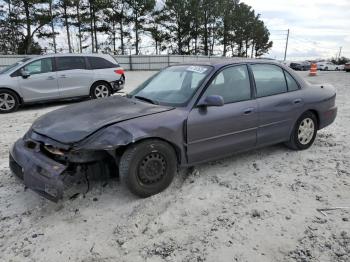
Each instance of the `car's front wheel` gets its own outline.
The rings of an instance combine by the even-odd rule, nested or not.
[[[309,148],[313,143],[315,139],[317,133],[318,127],[317,119],[314,113],[308,111],[308,112],[304,113],[297,121],[293,129],[290,139],[286,144],[289,147],[295,150],[303,150]]]
[[[131,192],[141,197],[148,197],[162,191],[168,187],[172,181],[177,170],[177,159],[173,148],[166,142],[159,140],[151,139],[153,140],[148,140],[132,145],[125,151],[121,158],[119,166],[119,173],[122,184],[126,184]]]
[[[93,99],[95,99],[104,98],[109,96],[112,94],[110,86],[107,83],[103,82],[96,82],[91,88],[90,94]]]
[[[13,112],[17,110],[20,104],[20,101],[18,96],[17,95],[17,94],[10,90],[0,90],[0,113],[8,113]]]

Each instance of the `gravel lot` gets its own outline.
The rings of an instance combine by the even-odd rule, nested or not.
[[[337,89],[338,117],[333,125],[319,132],[313,147],[306,151],[296,152],[279,145],[257,150],[199,166],[190,171],[186,170],[181,171],[170,188],[162,193],[147,199],[138,199],[121,186],[117,179],[93,182],[91,190],[85,194],[86,186],[84,182],[71,188],[64,200],[58,204],[51,203],[29,190],[10,173],[8,165],[8,150],[15,141],[25,133],[35,119],[41,115],[69,103],[59,103],[27,107],[13,114],[0,115],[0,261],[212,261],[350,261],[350,209],[340,209],[328,211],[324,215],[315,209],[321,208],[350,207],[350,143],[349,139],[350,117],[350,73],[340,72],[319,72],[317,77],[311,78],[304,72],[304,76],[310,81],[317,83],[332,83]],[[126,90],[132,89],[153,72],[128,72]],[[73,194],[81,192],[75,199],[69,199]]]

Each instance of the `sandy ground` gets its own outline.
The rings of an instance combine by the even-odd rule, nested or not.
[[[313,147],[306,151],[298,152],[292,151],[281,145],[261,149],[199,166],[191,171],[182,170],[169,189],[162,193],[147,199],[139,199],[120,186],[118,179],[92,182],[92,190],[84,194],[86,187],[84,183],[71,188],[65,199],[58,204],[47,201],[23,186],[8,170],[8,148],[22,136],[38,116],[68,103],[59,103],[27,107],[16,113],[0,116],[0,261],[218,261],[350,261],[350,209],[329,210],[324,215],[315,209],[319,208],[350,207],[350,143],[349,139],[350,115],[350,74],[343,72],[326,72],[310,79],[306,73],[301,73],[314,83],[328,82],[336,86],[338,94],[337,101],[339,112],[336,122],[331,126],[319,132]],[[153,72],[128,72],[127,90],[132,89]],[[77,198],[69,200],[69,196],[80,191]]]

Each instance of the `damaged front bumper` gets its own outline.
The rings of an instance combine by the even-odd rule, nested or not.
[[[11,171],[18,177],[24,181],[24,185],[50,200],[56,202],[63,197],[63,193],[64,187],[62,179],[62,175],[67,168],[67,166],[51,159],[45,155],[40,150],[40,145],[34,143],[29,147],[23,139],[19,139],[14,145],[10,151],[9,164]]]

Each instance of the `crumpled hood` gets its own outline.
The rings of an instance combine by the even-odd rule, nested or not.
[[[102,128],[106,126],[130,119],[171,110],[174,108],[145,103],[140,101],[134,100],[119,96],[112,96],[112,97],[79,103],[56,110],[46,114],[36,120],[32,126],[32,130],[40,134],[65,144],[70,144],[78,142]]]

